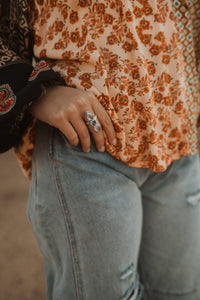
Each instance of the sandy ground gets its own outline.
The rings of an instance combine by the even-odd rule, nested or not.
[[[0,154],[0,239],[0,300],[45,300],[44,270],[42,258],[40,254],[26,215],[26,210],[28,193],[29,183],[22,173],[12,150],[4,154]]]

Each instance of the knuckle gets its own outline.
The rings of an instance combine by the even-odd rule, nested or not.
[[[52,124],[56,124],[54,125],[59,126],[59,124],[63,122],[65,119],[65,115],[63,111],[58,111],[60,112],[55,113],[52,118]]]
[[[77,109],[76,105],[72,104],[68,106],[67,111],[68,114],[71,115],[77,114]]]
[[[90,102],[90,103],[94,105],[98,103],[98,101],[96,97],[92,94],[91,95],[90,94],[88,98]]]
[[[95,101],[96,99],[96,98],[93,93],[89,92],[88,93],[88,97],[90,100],[91,101]]]
[[[89,136],[89,133],[85,130],[84,130],[80,131],[79,135],[80,133],[80,138],[83,140],[87,140]]]
[[[88,105],[88,99],[84,98],[86,97],[81,96],[77,101],[78,106],[81,108],[86,107],[84,106]]]
[[[103,126],[107,128],[110,127],[111,127],[112,124],[110,119],[108,118],[110,117],[106,117],[103,122]]]
[[[78,143],[78,139],[77,135],[72,135],[68,136],[68,138],[69,142],[73,145],[77,145]]]

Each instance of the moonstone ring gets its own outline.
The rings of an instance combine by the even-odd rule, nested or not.
[[[86,119],[86,124],[92,127],[92,129],[96,132],[100,132],[101,130],[101,126],[96,115],[95,115],[89,111],[85,111],[84,113],[85,121]]]

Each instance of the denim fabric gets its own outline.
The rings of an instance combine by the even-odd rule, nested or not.
[[[80,146],[72,146],[58,130],[42,123],[38,123],[36,142],[33,157],[33,172],[28,205],[28,216],[40,248],[44,258],[46,275],[47,295],[47,300],[200,300],[200,292],[200,168],[198,155],[194,156],[187,156],[173,163],[164,173],[154,173],[148,169],[132,168],[117,160],[107,153],[99,153],[93,143],[90,153],[83,153]]]

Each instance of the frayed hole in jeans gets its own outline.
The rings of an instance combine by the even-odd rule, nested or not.
[[[189,205],[192,206],[196,206],[199,202],[200,204],[200,191],[196,192],[195,194],[189,195],[188,195],[186,200]]]
[[[133,295],[134,295],[135,291],[134,289],[133,291],[130,296],[129,296],[127,300],[130,300]]]
[[[131,285],[126,291],[122,297],[120,297],[120,300],[140,300],[142,299],[143,291],[143,286],[139,281],[139,276],[140,275],[136,274],[135,279],[133,283]]]
[[[132,262],[121,274],[121,275],[120,279],[123,280],[124,280],[131,277],[135,274],[134,264]]]

